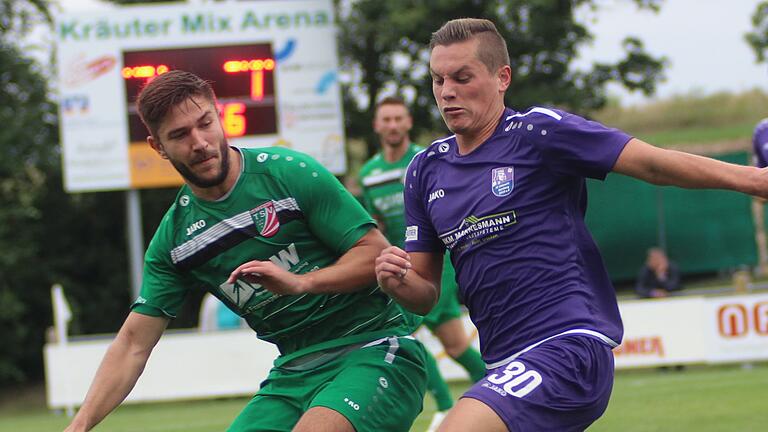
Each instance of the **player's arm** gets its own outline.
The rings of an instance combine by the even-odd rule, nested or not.
[[[84,402],[66,432],[87,431],[95,426],[124,400],[133,388],[142,372],[152,350],[167,326],[169,320],[164,317],[154,317],[134,312],[131,312],[106,353],[97,371]]]
[[[406,309],[420,315],[426,315],[436,304],[440,294],[443,255],[439,253],[419,252],[408,253],[397,247],[392,246],[383,250],[377,259],[375,269],[378,282],[382,289]]]
[[[236,268],[231,274],[227,282],[232,284],[239,276],[251,282],[260,284],[270,291],[278,294],[293,295],[308,293],[312,294],[345,293],[353,292],[369,286],[375,282],[374,264],[376,257],[390,244],[378,229],[371,228],[366,233],[332,265],[315,271],[299,275],[283,269],[270,261],[250,261]]]
[[[768,197],[768,168],[764,169],[748,166],[732,164],[701,156],[656,147],[648,144],[638,139],[633,138],[628,142],[615,163],[613,171],[637,178],[656,185],[672,185],[691,189],[705,188],[728,189],[766,198]]]

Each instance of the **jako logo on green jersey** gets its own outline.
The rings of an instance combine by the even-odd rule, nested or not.
[[[200,220],[193,223],[188,227],[187,226],[186,232],[187,236],[189,236],[198,230],[203,228],[207,225],[206,224],[205,220]]]

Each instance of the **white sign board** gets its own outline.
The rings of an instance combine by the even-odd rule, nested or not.
[[[616,369],[684,364],[761,361],[768,360],[768,293],[741,296],[706,297],[688,297],[620,302],[620,308],[625,328],[622,344],[614,350]],[[266,376],[277,353],[275,347],[257,339],[250,329],[217,332],[170,334],[163,337],[155,350],[136,388],[127,399],[131,402],[171,399],[253,394]],[[48,405],[53,408],[80,405],[110,340],[103,339],[98,341],[77,341],[66,344],[48,344],[45,348],[46,379],[48,394]],[[468,379],[466,372],[448,357],[434,335],[422,327],[415,334],[438,360],[441,372],[446,379]],[[475,348],[479,347],[477,331],[466,313],[461,318]]]
[[[705,305],[706,300],[702,297],[681,297],[658,300],[642,300],[621,302],[619,306],[624,326],[624,335],[621,345],[614,349],[615,363],[617,369],[629,367],[673,365],[678,364],[702,362],[707,351],[706,337],[702,329],[706,327]]]
[[[218,331],[209,333],[171,333],[164,335],[153,351],[147,366],[135,387],[127,398],[126,402],[152,401],[255,394],[260,384],[267,376],[278,351],[274,345],[258,340],[251,329]],[[59,408],[80,405],[84,399],[91,382],[112,338],[89,341],[77,341],[67,345],[47,344],[44,351],[48,407]]]
[[[336,174],[345,173],[346,167],[333,9],[330,0],[293,0],[231,3],[224,5],[172,5],[108,8],[58,15],[55,26],[58,50],[61,131],[65,189],[71,192],[174,186],[182,183],[171,165],[154,154],[145,142],[148,133],[139,120],[134,98],[144,83],[169,70],[178,69],[187,70],[211,81],[220,103],[222,122],[230,142],[235,146],[252,147],[282,145],[307,153]]]
[[[708,321],[705,329],[709,337],[709,343],[712,348],[708,352],[707,361],[713,363],[764,360],[768,357],[768,294],[760,295],[747,295],[707,299],[707,309]]]

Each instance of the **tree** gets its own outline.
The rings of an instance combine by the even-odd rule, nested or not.
[[[746,40],[755,53],[758,62],[762,63],[765,62],[768,55],[768,1],[764,1],[758,4],[751,18],[753,26],[753,30],[745,35]]]
[[[55,106],[49,101],[46,81],[39,67],[31,60],[22,56],[19,46],[13,43],[28,32],[34,21],[51,22],[43,1],[28,2],[4,0],[0,2],[0,122],[0,151],[3,156],[0,160],[0,276],[0,339],[0,383],[18,381],[25,375],[22,363],[36,353],[30,341],[42,336],[43,331],[33,325],[26,325],[34,308],[28,300],[35,288],[32,283],[39,276],[35,267],[40,247],[36,240],[36,228],[42,216],[36,200],[45,188],[45,172],[56,163],[55,142],[56,129]]]
[[[413,134],[443,129],[432,98],[430,77],[428,73],[428,41],[432,33],[448,20],[463,17],[482,17],[492,20],[507,41],[513,73],[512,85],[507,93],[507,105],[521,109],[534,104],[558,105],[583,114],[605,105],[607,98],[605,88],[608,82],[618,82],[630,89],[652,95],[656,83],[661,79],[665,60],[645,53],[641,40],[629,37],[622,42],[627,57],[614,64],[595,64],[591,71],[577,71],[570,67],[580,47],[592,38],[586,26],[575,19],[575,11],[582,7],[596,9],[599,3],[594,0],[506,0],[488,1],[466,0],[392,0],[385,2],[374,0],[360,0],[352,2],[337,2],[340,25],[340,47],[342,68],[353,72],[344,87],[345,114],[348,136],[368,138],[370,152],[375,148],[375,140],[370,131],[373,103],[384,93],[404,93],[410,101],[416,127]],[[638,7],[658,10],[661,0],[634,0]]]

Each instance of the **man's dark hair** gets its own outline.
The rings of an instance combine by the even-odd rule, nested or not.
[[[408,107],[403,98],[396,96],[388,96],[377,102],[375,106],[375,112],[377,112],[380,107],[387,105],[397,105],[404,106],[409,112]]]
[[[201,96],[215,105],[215,95],[209,81],[204,80],[192,73],[179,70],[173,70],[158,76],[145,85],[139,94],[136,101],[139,114],[142,121],[155,139],[159,141],[158,130],[159,125],[173,107],[192,97]]]
[[[437,46],[445,46],[474,39],[479,40],[476,56],[486,67],[491,73],[495,73],[500,67],[510,64],[507,46],[505,41],[492,22],[484,19],[465,18],[448,21],[438,30],[432,34],[430,42],[430,51]]]

